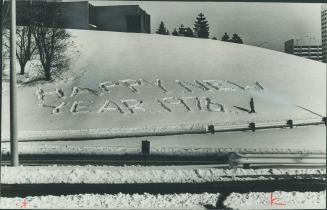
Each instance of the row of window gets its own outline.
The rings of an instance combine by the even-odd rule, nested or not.
[[[322,51],[318,52],[296,52],[295,50],[294,54],[305,55],[322,55]]]
[[[295,46],[294,49],[297,50],[318,50],[322,49],[322,46],[321,45],[317,47],[301,47]]]
[[[299,51],[319,51],[323,48],[322,47],[316,48],[300,48],[296,47],[295,49],[294,47],[294,50]]]
[[[300,54],[294,53],[294,55],[305,57],[321,57],[322,59],[322,54]]]

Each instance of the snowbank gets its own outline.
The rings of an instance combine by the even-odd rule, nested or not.
[[[198,194],[192,194],[188,193],[184,194],[178,194],[154,195],[146,193],[144,194],[124,194],[121,193],[117,194],[106,194],[102,195],[96,194],[85,194],[62,196],[43,196],[37,197],[15,198],[8,198],[2,197],[0,201],[0,208],[22,208],[22,202],[26,202],[26,207],[23,208],[57,209],[72,209],[76,208],[91,209],[98,208],[111,209],[151,209],[158,209],[162,208],[167,209],[206,209],[205,206],[216,206],[219,197],[219,193],[213,194],[208,193]]]
[[[109,183],[113,184],[124,183],[197,183],[223,181],[242,180],[266,180],[275,179],[277,176],[279,179],[288,178],[309,178],[313,178],[314,175],[322,176],[326,174],[326,169],[239,169],[197,168],[172,168],[166,167],[162,168],[158,167],[142,167],[138,166],[132,167],[89,166],[84,167],[78,166],[23,166],[19,167],[2,167],[1,174],[1,180],[3,184],[17,184],[50,183]]]
[[[215,208],[220,197],[219,193],[213,194],[209,193],[197,194],[175,194],[155,195],[146,193],[142,194],[106,194],[102,195],[96,194],[84,194],[61,196],[40,196],[21,198],[10,198],[2,197],[0,201],[0,208],[41,208],[39,209],[67,208],[71,209],[75,208],[120,209],[158,209],[162,208],[167,209],[200,209]],[[239,193],[233,193],[227,197],[223,203],[226,208],[235,209],[325,209],[326,205],[326,191],[318,192],[288,192],[277,191],[270,193],[254,192],[241,194]],[[276,199],[272,204],[271,199]],[[275,204],[278,203],[283,205]]]
[[[277,191],[271,193],[253,192],[241,194],[239,193],[233,193],[224,201],[224,205],[228,208],[237,209],[326,209],[326,191],[318,192],[285,192]]]
[[[78,145],[59,145],[48,143],[47,144],[41,143],[19,143],[19,154],[30,155],[142,155],[141,148],[126,147],[104,146],[89,146],[84,144],[84,142],[73,142]],[[196,157],[205,156],[222,156],[231,153],[259,154],[297,154],[301,155],[310,154],[324,154],[326,153],[324,149],[318,150],[307,149],[263,148],[203,148],[191,148],[183,147],[185,148],[167,147],[162,147],[158,148],[151,148],[151,156],[162,155],[187,156],[198,156]],[[3,143],[2,148],[2,154],[10,155],[10,147],[9,143]]]

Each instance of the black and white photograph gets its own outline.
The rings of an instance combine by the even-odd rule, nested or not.
[[[91,1],[81,0],[1,0],[1,86],[0,209],[326,209],[326,141],[327,5],[318,0],[312,2],[280,1],[128,1],[104,0]]]

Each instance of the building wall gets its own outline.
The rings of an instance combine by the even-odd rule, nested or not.
[[[89,3],[87,2],[66,2],[62,4],[62,9],[63,15],[65,18],[64,28],[79,29],[89,29]]]
[[[313,45],[309,46],[295,46],[294,49],[294,55],[296,55],[310,59],[320,61],[322,61],[322,46],[320,45]]]
[[[284,44],[284,48],[286,53],[293,54],[302,57],[314,60],[321,61],[323,60],[322,55],[322,46],[320,45],[312,44],[302,45],[296,44],[294,43],[294,39],[293,39],[286,41]]]
[[[139,7],[141,18],[141,27],[142,31],[140,32],[145,33],[151,33],[150,22],[150,15],[145,12],[145,11],[140,8]]]
[[[63,16],[62,17],[63,23],[60,22],[60,26],[64,28],[77,29],[90,29],[107,31],[128,32],[146,33],[150,33],[150,16],[143,10],[137,5],[108,6],[95,6],[85,1],[79,2],[61,2],[56,4],[60,4],[60,8]],[[27,5],[31,7],[31,2],[27,1],[19,1],[18,4],[17,15],[18,13],[18,24],[23,25],[27,24],[23,22],[24,19],[19,17],[24,17],[25,14],[28,14],[28,11],[26,11]],[[53,2],[48,2],[47,5],[52,6],[56,3]],[[40,3],[37,0],[34,4]]]
[[[141,32],[141,31],[140,27],[136,26],[138,31],[132,31],[128,30],[127,23],[128,19],[132,19],[135,20],[134,26],[135,24],[135,26],[140,22],[136,20],[139,18],[139,11],[138,6],[98,6],[100,7],[95,7],[95,12],[94,16],[95,24],[98,28],[98,30],[112,31],[125,32]]]
[[[284,45],[284,52],[291,54],[295,53],[294,52],[294,39],[293,39],[286,41]]]
[[[322,42],[323,58],[323,62],[327,63],[327,4],[323,4],[322,6],[321,17],[321,24],[322,30],[321,28],[322,36]]]

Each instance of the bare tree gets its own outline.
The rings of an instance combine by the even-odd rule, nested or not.
[[[51,80],[53,75],[59,75],[64,70],[68,63],[68,60],[65,54],[66,48],[72,44],[70,39],[71,35],[63,28],[64,23],[62,13],[61,4],[57,2],[38,1],[38,2],[23,1],[19,1],[17,5],[17,22],[19,26],[17,28],[17,49],[16,51],[17,59],[20,65],[20,74],[24,74],[26,65],[34,56],[38,55],[44,74],[45,80]],[[3,18],[4,28],[9,29],[10,18]],[[9,48],[8,42],[4,41],[6,52]],[[5,4],[5,8],[9,15],[9,4]],[[9,40],[9,32],[3,37]],[[3,33],[7,31],[9,30],[2,30]],[[3,12],[3,16],[7,13]]]
[[[23,26],[17,27],[16,32],[17,35],[16,56],[19,62],[20,66],[20,75],[24,75],[25,71],[25,67],[28,61],[30,61],[35,53],[36,49],[36,45],[35,40],[34,40],[32,35],[33,31],[35,28],[33,18],[33,11],[32,6],[30,2],[20,1],[17,8],[19,13],[17,22]]]
[[[66,30],[62,28],[63,26],[62,10],[60,4],[55,2],[41,2],[34,8],[37,9],[35,24],[35,29],[33,30],[33,34],[35,41],[39,58],[43,68],[45,80],[52,80],[52,75],[55,74],[57,75],[63,71],[67,65],[68,61],[65,52],[68,46],[72,45],[71,36]]]
[[[1,48],[2,56],[1,60],[2,72],[3,75],[3,69],[5,69],[5,65],[4,58],[6,58],[8,56],[9,52],[9,48],[6,46],[8,46],[9,38],[8,40],[9,35],[6,35],[10,33],[9,32],[10,14],[10,8],[8,3],[4,4],[2,1],[1,8],[2,13],[1,16]]]
[[[27,62],[29,62],[35,54],[36,49],[36,45],[33,37],[32,32],[34,28],[33,15],[32,5],[28,2],[23,1],[19,1],[17,5],[18,14],[17,17],[17,22],[19,26],[16,27],[16,57],[20,65],[20,74],[23,75],[25,74],[25,69]],[[3,32],[5,51],[5,55],[7,54],[10,48],[8,40],[10,40],[10,35],[8,30]],[[5,21],[5,28],[9,29],[9,17],[4,19]],[[9,8],[7,3],[5,8]]]
[[[36,48],[36,44],[33,37],[32,36],[32,32],[33,28],[30,24],[29,26],[23,26],[17,27],[17,38],[16,53],[18,61],[20,65],[20,74],[23,75],[25,74],[25,68],[28,61],[30,61],[35,54]]]
[[[58,71],[62,70],[67,64],[67,60],[65,54],[64,56],[65,51],[70,44],[71,43],[67,40],[71,37],[69,33],[66,32],[66,30],[57,28],[48,28],[42,27],[36,29],[35,36],[36,43],[40,60],[44,71],[45,80],[52,80],[51,74],[52,76],[53,71]]]

